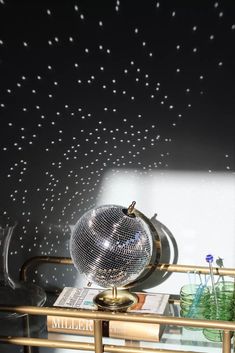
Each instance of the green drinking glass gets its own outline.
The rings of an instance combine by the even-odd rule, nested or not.
[[[210,293],[208,288],[204,286],[197,284],[187,284],[182,287],[180,291],[180,316],[183,317],[187,318],[204,319],[205,317],[205,311],[208,306],[208,301],[210,297]],[[201,330],[201,328],[191,327],[184,327],[191,330]]]
[[[208,306],[205,312],[205,318],[211,320],[217,320],[234,321],[234,314],[235,292],[235,283],[231,281],[223,281],[215,286],[215,293],[212,293],[208,302]],[[203,330],[203,334],[208,340],[218,342],[222,342],[223,338],[223,330],[211,329],[208,328]]]

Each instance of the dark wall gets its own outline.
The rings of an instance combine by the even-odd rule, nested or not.
[[[109,0],[57,1],[25,1],[1,0],[0,5],[0,99],[1,133],[0,146],[1,166],[0,170],[1,184],[0,214],[2,224],[17,221],[18,225],[11,246],[11,272],[15,271],[25,258],[35,255],[68,255],[69,225],[74,223],[87,210],[95,206],[101,190],[102,177],[107,170],[127,168],[135,169],[140,174],[158,169],[171,170],[202,170],[208,172],[223,171],[229,173],[234,173],[235,53],[235,1],[168,1],[113,1]]]

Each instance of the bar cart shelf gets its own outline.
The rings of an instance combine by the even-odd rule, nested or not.
[[[33,352],[32,347],[50,347],[50,349],[67,349],[83,351],[93,351],[96,353],[108,352],[113,353],[180,353],[187,352],[189,353],[200,352],[215,352],[232,353],[233,333],[235,330],[235,322],[229,321],[199,320],[188,318],[184,318],[177,316],[164,316],[149,314],[124,313],[103,311],[91,311],[78,309],[58,308],[48,306],[44,307],[24,306],[18,307],[1,307],[1,311],[9,311],[31,315],[47,316],[48,315],[90,319],[94,321],[94,336],[84,341],[79,335],[75,341],[70,341],[58,338],[52,339],[50,334],[47,338],[33,337],[30,336],[30,326],[27,335],[19,337],[5,336],[0,336],[0,344],[7,344],[24,346],[24,351],[28,353]],[[173,343],[169,348],[169,341],[174,341],[174,335],[171,331],[167,330],[166,335],[168,339],[164,336],[159,344],[147,342],[146,345],[131,341],[127,341],[120,345],[119,340],[104,339],[102,331],[102,322],[113,320],[130,322],[151,323],[161,324],[170,327],[178,328],[178,331],[187,329],[187,327],[202,328],[211,328],[223,330],[223,339],[222,343],[216,346],[209,343],[203,347],[198,347],[196,341],[196,334],[191,331],[196,344],[191,343],[192,350],[188,350],[188,345],[184,345],[183,335],[178,335],[178,342]],[[29,269],[44,264],[55,264],[72,265],[72,261],[70,258],[41,256],[32,258],[23,264],[20,275],[21,280],[26,281]],[[178,272],[196,272],[204,274],[209,274],[209,267],[168,264],[158,264],[155,269],[159,271]],[[235,269],[229,268],[213,268],[214,275],[229,276],[235,277]],[[175,305],[179,304],[176,298],[170,296],[170,304]]]

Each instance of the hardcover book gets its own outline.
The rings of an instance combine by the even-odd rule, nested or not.
[[[114,321],[103,321],[103,336],[106,337],[133,340],[140,340],[158,342],[160,339],[165,326],[156,324]],[[104,289],[92,288],[81,288],[65,287],[53,305],[57,307],[77,308],[89,310],[96,310],[97,308],[93,302],[93,298]],[[47,316],[47,324],[48,332],[53,332],[92,336],[94,333],[93,320],[81,318],[71,318],[60,316]],[[169,295],[167,294],[135,292],[138,298],[138,303],[126,310],[137,313],[148,313],[162,315],[168,314],[169,308],[168,303]]]

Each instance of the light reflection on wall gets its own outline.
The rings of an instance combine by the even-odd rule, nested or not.
[[[234,256],[235,244],[235,175],[231,173],[213,172],[215,173],[197,172],[160,171],[141,175],[133,170],[109,170],[105,175],[98,204],[115,204],[128,206],[134,199],[137,203],[135,207],[151,219],[157,212],[157,220],[164,224],[174,236],[178,246],[179,255],[178,264],[206,265],[205,256],[209,253],[214,255],[215,261],[219,256],[224,260],[224,267],[235,267],[235,260]],[[163,283],[148,290],[161,292],[178,293],[181,285],[189,280],[188,275],[182,274],[173,274]]]

